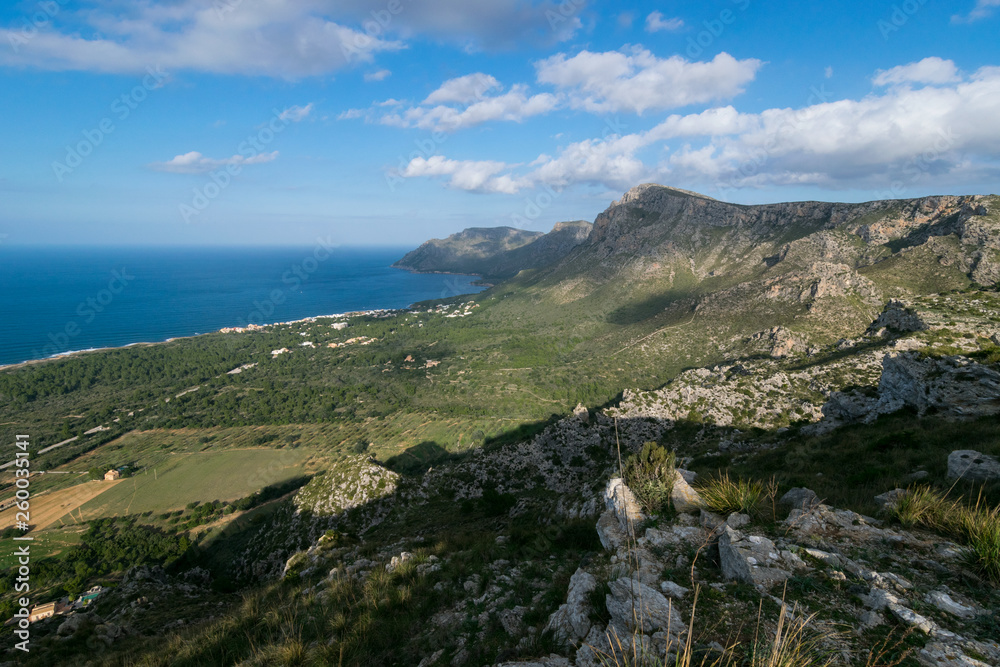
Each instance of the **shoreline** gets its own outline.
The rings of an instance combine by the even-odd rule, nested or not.
[[[51,356],[39,359],[32,359],[9,364],[0,364],[0,372],[19,367],[54,361],[79,355],[121,349],[138,346],[151,346],[158,345],[215,334],[240,333],[252,333],[256,331],[265,330],[270,327],[288,325],[315,321],[319,319],[338,319],[368,315],[376,315],[390,313],[414,312],[413,303],[405,308],[385,309],[373,309],[354,311],[349,311],[344,313],[309,316],[294,320],[272,322],[258,325],[253,329],[244,330],[239,332],[226,332],[225,329],[235,329],[240,327],[224,327],[217,330],[185,336],[176,336],[160,341],[141,341],[115,346],[108,346],[61,352]]]

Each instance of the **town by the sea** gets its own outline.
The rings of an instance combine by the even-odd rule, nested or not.
[[[0,246],[0,365],[50,357],[76,351],[164,340],[253,324],[265,324],[354,311],[403,308],[420,301],[482,291],[472,276],[413,273],[390,266],[412,247],[332,247],[320,242],[310,247],[257,248],[41,247]]]

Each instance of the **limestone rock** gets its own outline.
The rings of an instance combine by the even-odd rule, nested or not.
[[[638,502],[633,493],[621,478],[612,478],[605,489],[604,496],[606,507],[614,513],[618,521],[621,531],[627,535],[632,534],[635,526],[646,518],[642,511]]]
[[[612,510],[606,510],[599,518],[596,527],[597,533],[603,547],[607,550],[613,551],[626,544],[627,544],[627,534],[623,532],[616,516]]]
[[[883,311],[872,323],[868,329],[868,334],[872,335],[882,330],[897,334],[914,332],[926,330],[928,326],[920,316],[911,309],[907,307],[905,303],[896,299],[891,299],[886,305]]]
[[[990,667],[988,664],[967,656],[960,648],[941,642],[932,642],[921,648],[916,657],[919,663],[926,667]]]
[[[782,504],[787,505],[794,509],[806,510],[814,506],[819,504],[819,499],[816,493],[809,489],[800,487],[794,488],[784,494],[779,501]]]
[[[931,620],[900,604],[889,602],[887,607],[900,621],[926,634],[931,634],[937,625]]]
[[[973,362],[965,357],[923,358],[916,352],[888,353],[883,360],[883,367],[879,387],[878,413],[893,412],[904,407],[912,407],[922,414],[932,408],[939,414],[955,417],[977,417],[1000,413],[1000,373],[986,366]]]
[[[621,578],[608,583],[612,593],[606,596],[606,605],[612,619],[612,623],[618,630],[619,636],[637,631],[649,634],[660,629],[677,638],[686,629],[680,613],[663,594],[633,578]]]
[[[925,598],[926,602],[945,612],[961,618],[971,618],[975,616],[976,612],[974,608],[962,604],[954,600],[946,593],[942,591],[934,591],[927,594]]]
[[[567,602],[561,605],[550,617],[546,630],[552,630],[556,638],[561,641],[571,642],[585,638],[591,629],[589,614],[591,607],[589,600],[590,593],[596,589],[598,583],[594,576],[578,568],[570,580],[567,596]]]
[[[971,450],[957,450],[950,453],[947,460],[947,479],[961,479],[967,481],[987,481],[1000,479],[1000,461],[993,457]]]
[[[413,553],[403,551],[397,556],[392,556],[390,563],[385,566],[385,569],[390,572],[394,571],[399,566],[413,558]]]
[[[659,584],[661,590],[667,597],[681,599],[691,590],[681,586],[671,581],[664,581]]]
[[[762,585],[766,587],[791,577],[789,572],[778,567],[782,562],[779,551],[772,541],[760,536],[744,536],[728,526],[723,527],[719,542],[720,563],[724,576],[728,579],[735,579],[756,585]]]
[[[901,498],[909,493],[907,490],[897,488],[874,497],[875,502],[882,511],[896,506]]]
[[[692,512],[699,512],[702,505],[702,500],[697,491],[693,489],[680,471],[675,470],[675,477],[673,486],[671,492],[671,499],[676,511],[681,513]]]

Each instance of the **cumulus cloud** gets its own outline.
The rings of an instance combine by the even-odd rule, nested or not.
[[[1000,7],[1000,0],[977,0],[975,7],[966,15],[957,14],[952,16],[952,21],[956,23],[970,23],[988,18],[993,14],[995,8]]]
[[[654,11],[647,16],[645,24],[645,28],[647,32],[654,32],[663,31],[674,32],[683,28],[685,24],[683,20],[679,18],[666,18],[660,11]]]
[[[339,119],[351,119],[363,117],[370,122],[399,127],[451,132],[496,120],[519,122],[527,118],[546,113],[558,106],[557,96],[547,93],[531,94],[525,84],[516,84],[503,93],[503,86],[495,77],[482,73],[475,73],[448,80],[427,96],[421,103],[407,107],[395,99],[374,104],[369,110],[351,109],[340,114]],[[386,113],[384,107],[402,107]]]
[[[192,151],[185,154],[178,155],[168,161],[155,163],[149,165],[155,170],[180,174],[190,174],[205,173],[219,168],[233,165],[239,167],[270,162],[276,159],[278,155],[278,151],[257,154],[249,158],[238,154],[227,158],[217,159],[209,158],[197,151]]]
[[[555,0],[484,0],[473,3],[462,0],[442,0],[395,12],[384,2],[374,3],[370,0],[306,0],[226,1],[178,0],[168,3],[136,3],[102,2],[77,11],[62,2],[50,21],[38,29],[28,24],[0,29],[0,65],[116,73],[140,72],[152,64],[171,70],[193,70],[213,73],[274,76],[292,79],[325,74],[359,63],[371,63],[380,52],[405,49],[405,41],[421,34],[460,45],[468,49],[505,48],[527,43],[536,45],[552,44],[572,36],[582,25],[578,17],[564,15]]]
[[[733,97],[743,92],[745,85],[754,79],[763,62],[756,59],[738,60],[724,52],[707,62],[691,62],[679,56],[661,59],[642,47],[635,47],[629,52],[597,52],[583,51],[570,58],[561,53],[536,63],[538,82],[550,84],[568,93],[572,106],[596,113],[617,112],[643,113],[648,110],[664,110]]]
[[[279,115],[279,119],[292,122],[298,122],[303,120],[309,116],[313,109],[313,103],[309,103],[305,107],[294,105],[284,110]]]
[[[27,66],[53,70],[79,70],[115,73],[137,72],[155,64],[169,71],[186,69],[223,74],[260,75],[293,78],[324,74],[355,63],[371,62],[378,52],[403,49],[404,43],[380,35],[370,36],[362,29],[348,26],[331,19],[320,3],[279,0],[225,4],[184,0],[169,4],[137,3],[133,5],[115,4],[115,14],[100,7],[74,13],[64,8],[50,24],[27,38],[21,28],[0,29],[0,40],[12,46],[0,52],[0,65]],[[56,25],[72,26],[60,31]]]
[[[953,61],[942,59],[938,57],[929,57],[920,61],[895,67],[888,70],[879,70],[873,78],[873,83],[877,86],[882,86],[915,83],[922,84],[945,84],[957,82],[960,78],[958,69]]]
[[[372,72],[365,73],[363,78],[366,82],[381,81],[391,76],[391,71],[386,69],[383,69]]]
[[[802,108],[771,108],[758,113],[742,113],[730,106],[709,109],[699,113],[671,115],[646,131],[573,142],[553,156],[543,154],[526,166],[497,168],[494,162],[486,183],[502,183],[511,190],[542,186],[562,188],[582,183],[598,184],[618,191],[644,181],[700,183],[723,193],[732,188],[795,184],[833,188],[890,188],[932,179],[937,183],[962,183],[970,176],[1000,172],[1000,132],[994,120],[1000,115],[1000,67],[985,67],[950,84],[900,85],[860,99],[831,100],[821,90]],[[898,71],[911,73],[900,80],[911,84],[915,75],[940,81],[944,67],[933,77],[916,62]],[[452,187],[462,187],[461,164],[454,164]],[[406,170],[404,176],[420,175]]]
[[[510,168],[506,163],[495,161],[452,160],[436,154],[428,158],[418,157],[411,160],[399,174],[403,178],[449,176],[448,186],[458,189],[476,192],[498,192],[510,194],[514,193],[520,188],[509,175],[497,176],[500,172]]]
[[[495,77],[481,73],[475,73],[451,79],[445,82],[441,86],[426,97],[422,104],[457,103],[467,104],[481,98],[488,91],[501,88],[499,81]]]

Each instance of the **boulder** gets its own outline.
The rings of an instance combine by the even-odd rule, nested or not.
[[[810,489],[800,487],[794,488],[787,492],[780,498],[779,502],[794,509],[806,510],[818,505],[820,501],[816,493]]]
[[[973,450],[957,450],[950,453],[947,460],[947,479],[961,479],[965,481],[988,481],[1000,479],[1000,461],[991,456],[985,455]]]
[[[606,510],[599,518],[596,525],[598,536],[604,548],[610,551],[614,551],[627,543],[627,534],[622,531],[615,513],[611,510]]]
[[[573,642],[585,638],[590,631],[592,624],[589,616],[591,609],[589,598],[590,594],[596,589],[598,583],[594,576],[579,568],[570,579],[566,603],[562,604],[550,617],[546,630],[551,630],[557,639],[564,642]]]
[[[680,636],[686,629],[680,613],[663,594],[633,578],[621,578],[608,583],[611,593],[606,596],[606,606],[620,637],[634,632],[651,633],[658,631],[663,631],[674,637]]]
[[[675,477],[673,486],[671,492],[671,499],[676,511],[680,513],[685,513],[689,512],[696,513],[700,511],[702,504],[702,500],[697,491],[692,488],[681,471],[675,469]]]
[[[759,536],[745,536],[725,525],[720,536],[719,543],[720,564],[725,577],[767,587],[775,583],[786,580],[791,576],[789,572],[778,567],[782,562],[778,548],[769,539]]]
[[[874,499],[880,510],[887,510],[896,506],[901,498],[910,492],[904,489],[897,488],[875,496]]]
[[[633,493],[621,478],[612,478],[605,489],[604,498],[607,509],[613,511],[618,521],[620,529],[627,535],[633,534],[634,526],[646,519],[638,502]]]

